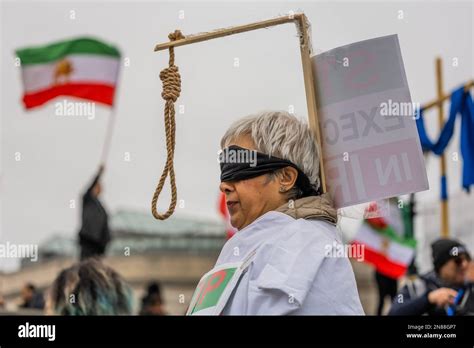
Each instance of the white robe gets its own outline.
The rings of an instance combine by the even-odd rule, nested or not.
[[[252,262],[240,279],[229,298],[222,313],[224,315],[363,315],[364,311],[361,305],[351,264],[346,257],[327,257],[325,253],[328,245],[333,246],[333,242],[342,243],[334,225],[320,220],[295,219],[283,213],[270,211],[257,219],[252,223],[236,233],[224,246],[217,261],[216,266],[232,262],[242,261],[247,255],[258,247]]]

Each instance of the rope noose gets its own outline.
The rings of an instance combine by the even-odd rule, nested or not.
[[[164,119],[166,138],[167,156],[166,163],[152,199],[152,213],[155,218],[161,220],[165,220],[173,214],[176,206],[177,198],[177,192],[175,180],[175,175],[173,162],[175,146],[175,109],[174,104],[180,95],[181,87],[181,79],[178,71],[178,67],[174,65],[174,47],[169,47],[169,67],[160,72],[160,78],[163,84],[162,98],[165,100]],[[165,181],[168,174],[170,178],[171,194],[171,200],[168,210],[162,214],[158,213],[156,207],[159,196],[164,186]],[[178,29],[168,35],[170,41],[174,41],[185,38]]]

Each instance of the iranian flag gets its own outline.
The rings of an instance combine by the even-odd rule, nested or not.
[[[80,38],[53,43],[45,46],[31,47],[17,50],[16,55],[20,60],[22,68],[22,77],[24,89],[23,101],[27,110],[41,105],[59,96],[71,96],[112,106],[114,102],[114,95],[119,73],[120,63],[120,53],[117,48],[95,39],[89,38]]]
[[[416,241],[411,237],[410,232],[408,213],[407,207],[401,212],[396,205],[390,205],[390,214],[386,217],[377,217],[364,220],[355,237],[352,243],[355,247],[359,245],[364,248],[364,262],[374,265],[378,272],[390,278],[397,279],[405,274],[414,257],[416,245]]]

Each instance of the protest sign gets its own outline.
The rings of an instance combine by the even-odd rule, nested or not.
[[[342,46],[312,57],[317,95],[319,121],[320,125],[327,186],[337,208],[344,207],[429,189],[423,156],[414,117],[418,104],[412,103],[403,64],[397,35],[391,35]]]

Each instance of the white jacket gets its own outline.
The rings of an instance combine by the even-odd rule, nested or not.
[[[271,210],[257,219],[252,223],[236,233],[224,246],[216,263],[216,267],[229,263],[241,261],[255,249],[256,251],[251,263],[241,276],[227,301],[221,314],[226,315],[364,315],[363,309],[361,305],[351,264],[346,257],[329,257],[325,254],[328,245],[332,246],[334,242],[341,244],[337,229],[327,221],[296,219],[286,214]]]

